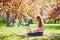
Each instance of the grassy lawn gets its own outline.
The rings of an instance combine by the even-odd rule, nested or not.
[[[25,26],[17,27],[14,26],[14,27],[6,27],[6,26],[0,26],[0,40],[23,40],[24,39],[24,40],[28,40],[28,38],[27,39],[23,37],[18,37],[15,34],[25,34],[26,33],[26,27]],[[60,26],[45,26],[44,36],[45,34],[60,34]],[[42,38],[42,39],[39,37],[38,38],[30,39],[30,40],[40,40],[41,39],[41,40],[43,39],[43,40],[55,39],[55,38]],[[30,25],[31,29],[33,30],[37,28],[36,25]],[[56,38],[57,38],[57,37]],[[58,39],[59,39],[59,38]],[[56,40],[57,40],[57,39]]]

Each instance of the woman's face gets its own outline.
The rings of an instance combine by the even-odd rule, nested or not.
[[[37,18],[37,21],[41,21],[41,19],[39,18]]]

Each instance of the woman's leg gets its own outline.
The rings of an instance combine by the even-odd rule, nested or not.
[[[27,35],[32,37],[39,36],[43,36],[43,32],[36,32],[34,33],[27,33]]]

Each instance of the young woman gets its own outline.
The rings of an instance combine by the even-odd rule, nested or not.
[[[27,33],[29,37],[30,36],[43,36],[44,28],[44,24],[40,16],[38,16],[36,17],[37,21],[37,25],[38,29],[33,31],[33,33]]]
[[[36,17],[37,21],[38,29],[36,30],[33,31],[35,32],[40,32],[41,35],[43,35],[44,29],[44,24],[40,16],[38,16]]]

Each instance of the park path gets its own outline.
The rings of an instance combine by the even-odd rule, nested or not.
[[[60,26],[60,24],[45,24],[45,26]]]

